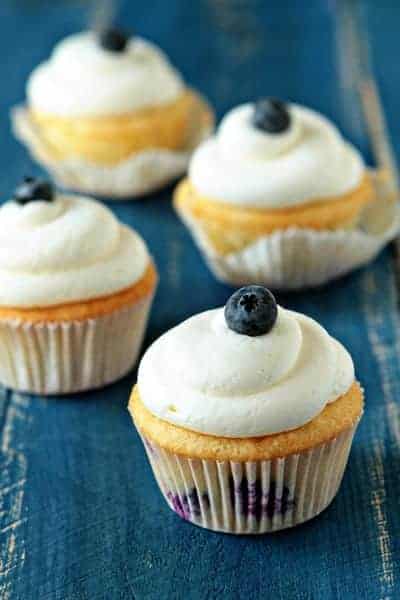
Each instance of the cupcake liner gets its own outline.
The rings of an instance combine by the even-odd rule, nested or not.
[[[265,285],[271,288],[286,290],[306,288],[323,284],[364,265],[374,259],[384,246],[398,234],[400,223],[400,211],[397,203],[383,195],[380,187],[377,183],[376,187],[379,199],[364,211],[360,222],[356,228],[349,230],[322,231],[294,228],[275,232],[260,238],[240,251],[224,255],[217,254],[197,221],[187,213],[180,210],[180,216],[190,230],[197,244],[204,254],[208,266],[217,279],[234,286],[238,286],[251,283]]]
[[[0,348],[2,359],[0,363],[0,382],[6,386],[23,392],[48,395],[71,393],[101,387],[120,378],[128,372],[136,362],[143,339],[153,296],[152,294],[141,301],[101,317],[77,321],[70,321],[30,323],[12,319],[0,319]]]
[[[296,526],[318,515],[331,503],[339,488],[347,463],[353,437],[358,423],[332,440],[305,452],[271,460],[240,462],[205,460],[186,458],[169,452],[142,436],[143,443],[159,487],[170,508],[182,518],[206,529],[233,534],[262,534]]]
[[[203,111],[194,121],[189,143],[187,148],[182,151],[174,151],[166,149],[152,149],[137,153],[113,166],[96,165],[81,159],[55,160],[50,149],[40,133],[40,129],[34,124],[25,105],[14,107],[11,112],[11,118],[14,134],[18,140],[27,146],[33,158],[47,169],[59,185],[82,192],[90,193],[117,199],[130,199],[156,190],[185,173],[192,152],[198,144],[209,136],[213,130],[212,117],[212,111],[207,102],[201,98]]]

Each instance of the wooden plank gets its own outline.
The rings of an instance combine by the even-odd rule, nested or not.
[[[326,288],[297,294],[279,294],[280,303],[317,318],[351,350],[367,396],[365,416],[357,435],[341,491],[331,507],[316,520],[294,530],[256,539],[211,534],[180,520],[163,503],[125,405],[136,373],[102,391],[72,397],[42,400],[0,390],[0,596],[1,600],[92,600],[235,599],[264,598],[305,600],[342,598],[396,600],[400,594],[399,440],[400,332],[393,254],[388,249],[373,265]],[[220,114],[238,102],[268,93],[311,104],[339,122],[347,133],[352,133],[340,103],[334,52],[334,3],[315,0],[305,3],[265,3],[260,0],[205,0],[195,3],[157,0],[150,5],[125,2],[120,21],[162,44],[190,81],[210,96]],[[171,188],[142,202],[111,205],[119,217],[140,230],[150,245],[162,275],[146,343],[191,314],[224,303],[231,290],[213,280],[188,234],[170,209]],[[24,78],[57,38],[82,26],[82,10],[68,2],[38,4],[28,11],[23,2],[0,5],[2,73],[1,114],[6,115],[9,105],[22,98]],[[378,73],[397,149],[400,138],[400,129],[395,120],[399,95],[393,65],[400,9],[388,10],[368,0]],[[21,173],[39,172],[10,136],[5,117],[0,121],[2,180],[2,197],[7,197]],[[357,140],[367,152],[364,140]]]

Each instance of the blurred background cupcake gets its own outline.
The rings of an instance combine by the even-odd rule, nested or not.
[[[224,117],[215,136],[202,143],[192,157],[188,178],[179,184],[175,193],[175,208],[191,231],[216,276],[231,284],[255,282],[285,289],[304,287],[324,283],[370,260],[398,230],[397,212],[392,197],[389,208],[377,192],[373,174],[367,169],[359,151],[344,139],[333,124],[319,113],[302,106],[267,98],[259,101],[238,106]],[[379,221],[383,211],[388,212],[380,231],[368,230],[368,223]]]
[[[154,44],[137,36],[129,37],[119,29],[110,27],[95,31],[86,31],[69,36],[57,44],[49,59],[33,70],[27,82],[27,105],[14,110],[12,114],[14,130],[18,138],[27,145],[35,158],[41,163],[65,186],[87,192],[114,197],[130,197],[152,191],[181,175],[186,169],[188,158],[194,147],[209,134],[213,124],[212,110],[200,95],[188,87],[161,49]]]
[[[3,204],[0,212],[0,382],[8,387],[26,392],[45,394],[69,393],[100,387],[125,375],[133,366],[140,350],[157,281],[156,269],[141,237],[130,228],[120,223],[107,208],[94,200],[57,193],[49,183],[32,178],[26,178],[16,190],[12,200]]]

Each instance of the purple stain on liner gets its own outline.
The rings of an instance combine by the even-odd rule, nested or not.
[[[229,482],[231,503],[234,510],[238,508],[240,513],[246,517],[250,515],[255,517],[259,522],[264,514],[270,518],[279,513],[283,516],[294,507],[296,501],[289,499],[290,493],[289,489],[284,485],[281,498],[276,496],[276,484],[273,480],[270,484],[269,490],[265,493],[262,488],[261,481],[258,479],[253,482],[249,483],[245,476],[237,486],[231,476]]]
[[[182,518],[186,520],[190,520],[194,517],[197,517],[201,515],[201,509],[198,492],[194,487],[188,494],[183,494],[180,496],[170,491],[166,494],[172,509]],[[210,506],[209,497],[206,491],[202,496],[203,502],[207,508]]]
[[[156,449],[153,445],[148,439],[144,439],[144,443],[147,449],[152,456],[155,456],[156,454]]]

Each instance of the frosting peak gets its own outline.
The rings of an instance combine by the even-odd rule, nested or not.
[[[269,133],[256,128],[253,123],[254,104],[245,104],[234,109],[224,117],[215,136],[203,143],[194,153],[189,170],[189,177],[198,193],[213,200],[244,206],[273,209],[297,205],[319,199],[335,198],[356,188],[360,183],[365,171],[365,167],[360,153],[343,139],[337,128],[325,118],[316,112],[294,104],[288,105],[291,118],[289,127],[280,133]]]
[[[247,104],[233,110],[224,117],[220,124],[217,136],[218,147],[223,155],[229,160],[230,157],[246,160],[269,160],[288,152],[299,140],[302,133],[302,124],[300,119],[292,119],[288,129],[279,133],[269,133],[258,128],[252,123],[254,106]]]
[[[92,32],[82,32],[66,38],[56,46],[49,60],[38,66],[32,73],[28,81],[27,92],[30,105],[34,110],[66,117],[93,117],[125,113],[149,106],[172,102],[179,96],[183,89],[182,79],[161,50],[149,42],[137,37],[131,38],[123,52],[111,52],[101,47],[96,34]]]
[[[151,346],[144,356],[139,369],[138,384],[141,400],[148,409],[160,418],[180,426],[207,434],[228,437],[256,437],[298,428],[311,420],[321,412],[327,403],[335,400],[349,389],[355,379],[352,360],[346,350],[313,320],[303,315],[279,308],[277,322],[268,334],[255,337],[237,334],[226,326],[222,308],[195,315],[165,334]]]
[[[119,223],[111,212],[101,204],[87,198],[58,195],[51,203],[38,200],[21,205],[14,201],[7,202],[0,209],[0,306],[27,307],[54,305],[105,296],[122,290],[134,284],[144,273],[150,259],[145,244],[135,232]]]

